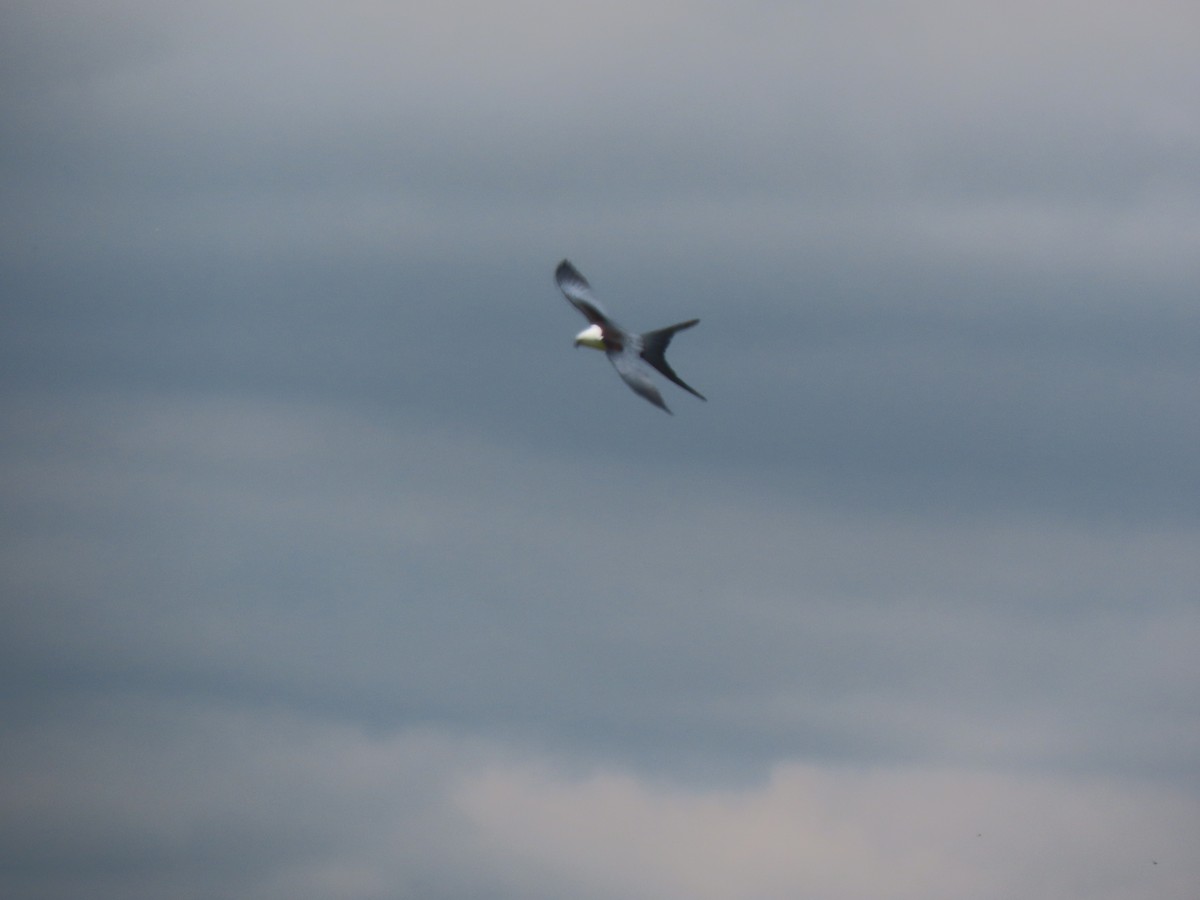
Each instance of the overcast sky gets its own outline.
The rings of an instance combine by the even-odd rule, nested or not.
[[[1193,900],[1200,875],[1200,6],[1190,0],[947,2],[233,2],[8,0],[0,13],[0,555],[0,895],[27,898],[325,900],[641,898],[660,900]],[[552,271],[567,256],[623,325],[642,331],[699,316],[668,356],[706,404],[662,382],[672,418],[630,393],[598,352],[571,348],[584,322],[555,289]]]

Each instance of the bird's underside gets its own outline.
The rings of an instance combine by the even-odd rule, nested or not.
[[[611,319],[596,300],[587,281],[569,261],[563,260],[555,271],[556,282],[570,303],[588,320],[591,325],[576,338],[576,346],[581,344],[603,350],[619,375],[634,392],[665,411],[670,413],[653,379],[651,369],[656,370],[670,381],[702,400],[707,399],[679,377],[665,359],[665,352],[675,333],[695,326],[699,320],[695,319],[641,334],[626,331]]]

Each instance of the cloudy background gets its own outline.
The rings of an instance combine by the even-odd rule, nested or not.
[[[1200,11],[1193,2],[627,3],[11,2],[0,12],[0,362],[0,894],[25,898],[835,898],[1193,899],[1200,874]],[[708,404],[664,384],[671,418],[629,393],[599,354],[570,347],[583,322],[555,290],[551,271],[565,255],[624,323],[643,330],[699,315],[670,358]]]

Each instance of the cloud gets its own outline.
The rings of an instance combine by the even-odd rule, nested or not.
[[[1187,527],[1136,533],[1037,517],[873,515],[804,499],[803,485],[758,486],[726,481],[704,461],[683,470],[561,454],[491,439],[479,431],[418,430],[406,419],[309,403],[95,394],[79,408],[36,396],[6,408],[15,440],[5,461],[5,503],[17,514],[4,564],[12,597],[4,654],[12,676],[30,684],[141,687],[170,696],[229,700],[392,728],[410,721],[464,722],[654,765],[673,754],[692,757],[695,730],[707,733],[707,756],[766,762],[800,743],[815,754],[877,759],[928,757],[1050,767],[1065,759],[1160,770],[1185,767],[1196,742],[1171,719],[1190,716],[1186,690],[1198,675],[1183,652],[1165,653],[1165,634],[1183,643],[1198,628],[1189,595],[1196,576]],[[1150,737],[1164,727],[1177,732],[1167,748]]]
[[[583,770],[520,748],[427,729],[372,735],[275,711],[239,712],[206,704],[162,703],[142,694],[112,695],[56,708],[53,720],[9,719],[0,835],[17,864],[5,876],[11,889],[37,888],[42,897],[68,897],[87,887],[98,898],[224,893],[255,898],[476,896],[685,897],[954,897],[977,892],[1038,897],[1187,897],[1197,873],[1188,836],[1196,828],[1194,803],[1151,781],[1046,777],[949,769],[826,766],[780,761],[765,781],[729,787],[691,786],[611,769]]]
[[[185,8],[125,0],[111,5],[8,3],[0,36],[4,389],[0,390],[0,665],[4,755],[0,849],[23,864],[0,879],[10,894],[54,896],[1054,896],[1184,896],[1196,879],[1181,849],[1196,844],[1196,604],[1197,177],[1195,12],[1185,3],[779,4],[563,4],[206,3]],[[577,321],[549,274],[563,255],[577,263],[624,325],[643,330],[697,315],[703,324],[671,347],[673,363],[712,400],[664,417],[632,401],[601,358],[571,351]]]
[[[456,870],[453,853],[471,842],[442,796],[445,781],[474,754],[469,744],[416,730],[394,738],[368,739],[352,730],[309,722],[278,712],[241,713],[205,704],[162,703],[146,696],[113,694],[56,710],[53,721],[12,721],[7,742],[3,840],[14,863],[5,876],[11,889],[37,890],[42,897],[68,897],[85,887],[102,897],[200,896],[215,893],[252,897],[418,897],[424,878],[446,885],[469,880],[468,865]]]
[[[1052,781],[964,771],[856,770],[781,763],[765,784],[745,790],[689,791],[646,782],[615,772],[572,777],[532,767],[488,769],[458,787],[458,800],[497,851],[566,882],[566,890],[579,896],[914,898],[960,897],[967,893],[1048,897],[1087,895],[1100,897],[1187,896],[1188,848],[1177,836],[1193,827],[1194,809],[1152,785]],[[1168,856],[1183,869],[1163,878],[1157,862]]]
[[[86,16],[89,53],[103,56],[72,84],[15,107],[23,147],[53,142],[46,179],[29,181],[40,160],[26,159],[35,234],[75,225],[82,240],[132,252],[152,239],[180,247],[225,236],[212,250],[302,243],[314,254],[341,245],[428,257],[452,246],[469,247],[475,259],[497,244],[511,257],[516,234],[546,242],[576,233],[588,245],[633,250],[654,233],[708,249],[726,245],[782,264],[825,229],[878,232],[882,243],[919,239],[928,251],[1008,247],[1021,260],[1065,253],[1105,267],[1132,253],[1129,243],[1153,228],[1152,246],[1176,248],[1160,262],[1175,264],[1197,225],[1177,189],[1198,190],[1190,165],[1198,133],[1187,111],[1192,72],[1179,11],[1170,5],[1084,7],[1071,3],[976,6],[970,11],[932,3],[903,13],[881,9],[759,6],[736,13],[716,5],[703,10],[668,3],[586,10],[533,1],[500,9],[484,4],[394,9],[375,3],[349,4],[330,17],[318,6],[208,4],[191,11],[128,4],[121,27]],[[58,58],[85,39],[29,10],[40,56]],[[46,216],[46,189],[52,189],[63,214]],[[69,169],[60,163],[68,138],[76,148]],[[131,30],[147,50],[128,53]]]

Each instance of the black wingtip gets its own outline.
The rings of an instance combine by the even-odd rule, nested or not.
[[[654,406],[662,410],[669,415],[674,415],[662,398],[655,389],[654,394],[634,389],[635,391]]]
[[[563,259],[555,269],[554,278],[560,288],[566,291],[568,286],[573,283],[586,290],[590,290],[589,283],[579,270],[567,259]]]

